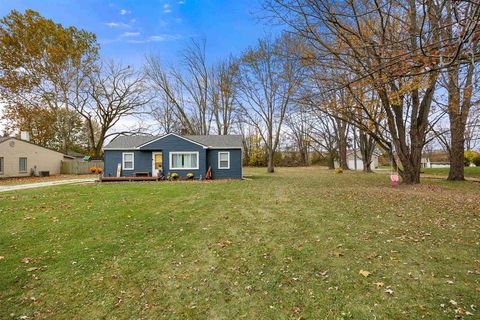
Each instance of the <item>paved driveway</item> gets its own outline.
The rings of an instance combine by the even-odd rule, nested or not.
[[[70,184],[74,184],[94,182],[96,179],[96,177],[91,177],[89,178],[75,179],[51,181],[42,182],[25,184],[13,185],[8,185],[0,186],[0,192],[4,192],[11,191],[27,189],[45,187],[59,185]]]

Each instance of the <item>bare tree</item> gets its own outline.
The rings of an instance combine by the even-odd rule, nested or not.
[[[331,90],[346,87],[360,80],[368,81],[379,97],[386,120],[389,140],[383,143],[393,145],[401,165],[400,173],[405,183],[419,183],[422,150],[431,126],[429,119],[433,94],[436,87],[439,71],[466,58],[463,48],[475,32],[478,20],[476,15],[469,24],[464,35],[453,39],[447,45],[441,42],[439,31],[443,26],[444,1],[427,0],[422,2],[413,0],[401,1],[357,1],[349,0],[341,2],[326,0],[275,0],[266,2],[268,9],[285,22],[299,35],[309,42],[316,51],[314,58],[333,70],[337,69],[351,75]],[[478,13],[478,3],[474,12]]]
[[[238,108],[235,106],[238,93],[239,62],[231,56],[229,59],[220,62],[212,68],[210,75],[209,98],[217,130],[217,134],[221,135],[225,135],[229,133],[236,112]]]
[[[263,39],[259,40],[257,46],[248,50],[242,57],[240,86],[242,107],[243,114],[248,121],[257,128],[266,146],[268,157],[268,172],[274,172],[274,154],[279,145],[281,131],[287,110],[292,102],[295,90],[299,86],[300,80],[301,66],[297,59],[292,57],[296,52],[295,39],[285,35],[275,41]]]
[[[478,49],[478,36],[471,39],[469,43],[465,45],[464,49],[465,53],[470,54],[472,59],[465,63],[455,63],[446,70],[446,79],[442,82],[448,93],[448,103],[447,112],[449,117],[450,139],[446,146],[449,153],[450,165],[448,180],[464,180],[464,161],[465,139],[466,127],[472,103],[472,99],[478,88],[478,83],[474,82],[474,77],[476,61],[476,56]],[[478,3],[468,2],[461,3],[450,1],[445,4],[445,26],[442,30],[442,40],[447,43],[456,37],[462,37],[462,35],[469,31],[469,26],[473,23],[478,24],[478,14]]]
[[[74,98],[74,105],[77,111],[85,120],[89,135],[88,138],[92,156],[97,157],[101,156],[103,146],[106,140],[124,134],[131,134],[137,132],[139,128],[116,131],[118,130],[111,130],[123,119],[127,117],[139,115],[142,107],[149,103],[151,99],[147,94],[144,76],[134,71],[133,67],[127,66],[123,66],[114,62],[108,62],[97,69],[88,77],[89,81],[78,86],[78,91]]]

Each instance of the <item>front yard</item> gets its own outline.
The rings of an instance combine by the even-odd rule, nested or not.
[[[246,181],[133,183],[118,183],[94,185],[69,185],[0,194],[0,318],[15,319],[51,318],[58,319],[136,318],[203,319],[418,319],[452,319],[457,315],[468,320],[480,317],[480,184],[473,182],[450,183],[439,180],[425,180],[422,186],[391,188],[387,175],[354,173],[339,174],[316,168],[280,168],[276,174],[268,175],[261,169],[247,170],[253,176]]]

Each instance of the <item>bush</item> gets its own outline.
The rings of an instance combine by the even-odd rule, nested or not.
[[[464,152],[464,160],[465,166],[471,165],[469,164],[471,163],[475,163],[476,158],[480,156],[480,154],[472,150],[469,149]]]
[[[170,174],[170,179],[173,180],[177,180],[179,177],[180,176],[176,173],[174,172]]]
[[[187,173],[187,175],[186,175],[189,180],[190,178],[190,180],[194,178],[194,174],[192,173]]]
[[[478,154],[473,160],[472,162],[478,167],[480,167],[480,154]]]
[[[343,173],[343,169],[339,167],[340,168],[336,168],[335,170],[335,174],[336,173],[338,174]]]

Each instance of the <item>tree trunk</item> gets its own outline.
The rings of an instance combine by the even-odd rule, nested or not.
[[[340,167],[344,170],[348,170],[347,153],[347,124],[344,120],[336,119],[337,129],[337,139],[339,162]]]
[[[339,159],[339,163],[340,167],[344,170],[348,170],[347,153],[347,146],[346,139],[344,139],[340,137],[339,142],[339,153],[338,151]]]
[[[359,142],[360,147],[360,151],[362,156],[363,165],[364,163],[363,170],[365,172],[370,173],[372,172],[371,167],[373,153],[375,149],[375,144],[374,139],[367,134],[367,133],[360,131],[359,137],[360,143]]]
[[[269,173],[273,173],[274,171],[274,154],[273,150],[269,150],[268,152],[267,167],[267,172]]]
[[[451,115],[450,117],[451,139],[451,143],[449,151],[450,165],[448,180],[465,180],[464,175],[464,144],[465,140],[464,136],[465,128],[466,124],[465,123],[460,115]]]

